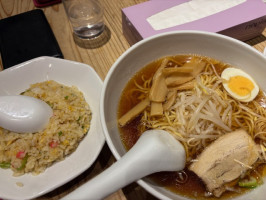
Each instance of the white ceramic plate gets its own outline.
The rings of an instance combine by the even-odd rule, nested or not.
[[[0,95],[4,95],[19,94],[29,87],[31,84],[48,80],[54,80],[65,85],[70,86],[75,85],[82,91],[92,111],[92,117],[90,129],[86,136],[79,145],[76,151],[74,152],[64,160],[57,163],[48,168],[45,172],[35,176],[28,174],[18,177],[13,177],[11,169],[0,169],[0,186],[1,190],[0,194],[0,198],[9,199],[31,199],[42,195],[60,186],[74,178],[83,172],[91,166],[98,156],[103,146],[105,139],[101,127],[99,116],[99,104],[100,94],[102,87],[102,81],[91,67],[87,65],[75,62],[49,57],[39,57],[0,72]],[[15,183],[20,182],[25,186],[20,187]]]

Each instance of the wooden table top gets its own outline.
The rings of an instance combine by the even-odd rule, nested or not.
[[[130,47],[122,32],[122,20],[121,9],[127,7],[146,1],[144,0],[99,0],[104,7],[104,18],[107,29],[104,34],[106,34],[106,41],[102,43],[98,41],[92,44],[86,44],[82,42],[79,42],[77,38],[73,37],[71,26],[66,16],[62,3],[56,4],[48,7],[42,8],[59,44],[65,59],[76,61],[87,64],[93,67],[103,81],[105,76],[112,65],[123,52]],[[45,199],[59,199],[72,191],[111,165],[115,160],[107,145],[105,144],[98,158],[92,166],[86,171],[68,183],[43,196],[37,198],[38,200]],[[0,0],[0,19],[1,19],[31,10],[36,9],[32,0]],[[118,191],[106,198],[107,200],[144,199],[156,199],[135,183],[133,183]],[[266,46],[266,28],[262,35],[248,41],[247,43],[262,52]]]

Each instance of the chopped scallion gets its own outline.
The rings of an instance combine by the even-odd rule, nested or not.
[[[251,179],[247,179],[241,180],[239,181],[238,184],[240,187],[250,188],[254,188],[258,186],[258,183],[256,178],[254,177],[249,178]]]
[[[0,168],[1,168],[5,169],[10,168],[11,165],[10,162],[1,162],[0,164]]]

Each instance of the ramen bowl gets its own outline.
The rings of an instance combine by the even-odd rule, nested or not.
[[[209,57],[232,65],[242,69],[251,75],[256,81],[262,90],[266,92],[266,58],[258,51],[244,43],[229,37],[214,33],[195,31],[180,31],[176,32],[170,32],[154,36],[146,39],[136,44],[127,50],[113,65],[106,76],[103,86],[100,103],[100,112],[102,128],[106,137],[107,143],[113,154],[119,160],[126,152],[124,146],[120,138],[119,130],[117,120],[118,104],[123,90],[128,82],[138,71],[151,62],[163,57],[180,54],[195,54]],[[136,182],[150,193],[160,199],[190,199],[174,193],[144,178]],[[264,184],[257,188],[234,198],[235,199],[255,199],[252,197],[256,196],[256,199],[263,199],[266,194],[266,185]]]

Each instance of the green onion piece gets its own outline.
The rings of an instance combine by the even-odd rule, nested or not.
[[[24,158],[23,158],[21,162],[21,166],[18,168],[17,169],[17,170],[21,170],[25,168],[28,158],[29,157],[27,153]]]
[[[250,188],[254,188],[258,186],[258,183],[256,178],[254,177],[249,178],[251,179],[245,179],[238,182],[238,185],[241,187]]]
[[[11,165],[10,162],[1,162],[0,164],[0,168],[1,168],[5,169],[10,168]]]
[[[61,136],[62,135],[62,131],[58,132],[58,135]]]
[[[67,100],[68,98],[68,96],[63,97]]]

